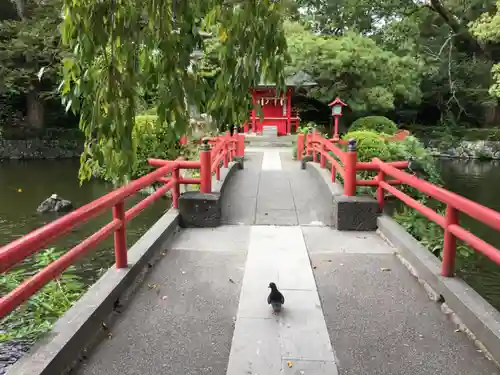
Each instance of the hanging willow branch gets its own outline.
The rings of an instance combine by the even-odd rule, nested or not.
[[[82,180],[90,178],[95,167],[104,167],[116,181],[122,181],[130,174],[135,162],[135,147],[132,139],[137,103],[146,87],[157,93],[156,104],[159,121],[157,126],[162,126],[179,136],[186,132],[189,122],[188,103],[199,98],[201,80],[193,73],[189,73],[192,52],[200,42],[199,28],[209,29],[219,36],[221,44],[218,57],[220,72],[213,97],[207,98],[210,114],[220,123],[242,122],[248,114],[248,90],[259,81],[262,73],[283,88],[284,82],[283,71],[286,58],[286,43],[282,26],[283,10],[278,3],[271,0],[232,0],[230,6],[224,6],[223,0],[199,0],[187,1],[165,0],[122,0],[106,1],[84,0],[64,0],[63,42],[73,50],[73,55],[64,62],[64,83],[60,86],[68,107],[80,113],[80,126],[86,137],[85,149],[82,155],[80,175]],[[256,60],[260,66],[260,72],[256,67]]]

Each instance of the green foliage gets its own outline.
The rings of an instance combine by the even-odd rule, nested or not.
[[[246,1],[233,1],[230,6],[216,0],[177,2],[174,8],[170,0],[149,1],[139,0],[126,1],[118,0],[102,2],[64,0],[63,42],[74,52],[64,63],[64,81],[61,88],[68,107],[80,113],[80,127],[87,138],[80,173],[81,180],[90,178],[95,165],[106,166],[108,173],[118,179],[130,174],[136,162],[132,137],[135,116],[143,87],[155,94],[154,103],[157,107],[158,126],[170,126],[177,137],[185,133],[189,126],[189,103],[194,103],[199,107],[203,99],[204,78],[199,76],[191,54],[202,42],[199,29],[211,30],[220,40],[221,46],[217,50],[217,64],[220,70],[214,85],[215,89],[205,106],[218,123],[241,123],[248,115],[248,90],[258,82],[262,74],[283,89],[284,81],[283,69],[286,61],[286,43],[282,27],[283,8],[280,3],[268,0]]]
[[[500,128],[478,128],[449,126],[445,123],[443,123],[438,126],[429,126],[414,124],[403,126],[418,137],[441,141],[451,145],[451,144],[455,144],[462,140],[469,141],[478,141],[482,140],[493,141],[500,141]]]
[[[23,20],[19,19],[9,19],[0,21],[0,96],[9,96],[26,93],[35,89],[40,90],[41,97],[54,97],[57,92],[57,82],[59,78],[59,65],[62,58],[62,51],[60,47],[60,36],[58,32],[58,26],[60,22],[59,13],[61,5],[61,0],[50,0],[42,2],[30,2],[30,17]]]
[[[383,116],[366,116],[358,119],[351,124],[349,131],[366,130],[370,130],[378,133],[382,133],[391,135],[395,133],[398,129],[397,125],[391,120]]]
[[[495,12],[489,13],[485,13],[471,24],[471,31],[477,38],[488,45],[498,45],[500,42],[500,1],[496,1],[496,8]],[[491,70],[492,74],[493,82],[490,88],[490,94],[496,97],[500,97],[500,61],[496,61]]]
[[[187,160],[198,159],[198,150],[193,144],[181,145],[179,142],[179,138],[173,130],[173,126],[162,126],[158,124],[158,116],[154,114],[143,114],[135,117],[134,127],[132,135],[132,139],[134,150],[136,157],[135,162],[130,173],[125,176],[126,181],[138,178],[147,174],[156,168],[149,165],[148,159],[153,158],[167,160],[174,160],[181,156]],[[117,180],[110,170],[94,163],[93,168],[93,175],[118,184],[121,180]],[[151,112],[149,109],[146,113]]]
[[[70,267],[61,277],[49,283],[22,305],[0,321],[0,343],[13,340],[32,343],[50,329],[57,319],[63,315],[81,296],[85,290],[84,285],[79,276],[76,275],[74,267]],[[0,294],[4,295],[16,287],[27,278],[35,274],[47,265],[60,257],[63,253],[52,248],[36,254],[33,261],[29,266],[12,270],[5,274],[0,275]]]
[[[410,234],[437,257],[441,257],[444,244],[444,233],[442,228],[437,224],[431,221],[417,211],[406,206],[402,206],[394,215],[393,218]],[[474,254],[474,250],[461,242],[457,242],[457,254],[463,258],[467,258]],[[436,209],[439,214],[444,215],[446,211],[441,207]]]
[[[377,28],[377,23],[381,22],[387,22],[395,18],[399,18],[404,14],[414,9],[415,5],[413,1],[409,0],[388,0],[382,1],[360,0],[329,1],[305,0],[296,0],[297,4],[302,7],[302,14],[306,13],[302,17],[302,22],[312,27],[316,31],[326,34],[342,35],[346,30],[353,30],[362,34],[368,34]]]
[[[326,102],[337,96],[342,97],[353,111],[367,111],[393,108],[396,100],[411,103],[418,103],[420,98],[418,64],[412,57],[401,57],[378,46],[371,38],[349,33],[340,37],[316,35],[295,23],[286,23],[286,29],[288,46],[292,61],[287,68],[287,73],[295,73],[301,71],[308,73],[319,85],[311,90],[311,94],[317,98]]]
[[[370,161],[375,157],[387,162],[415,159],[423,168],[426,180],[442,187],[442,181],[434,159],[425,149],[423,144],[414,136],[409,136],[401,141],[386,141],[383,134],[370,131],[348,132],[343,139],[355,138],[357,142],[358,161]],[[395,220],[401,224],[404,228],[434,254],[440,257],[443,247],[443,232],[440,226],[429,220],[415,210],[401,204],[394,215]],[[430,207],[444,216],[444,206],[439,202],[434,201],[417,190],[405,184],[397,188],[409,195],[421,203]],[[466,257],[473,253],[472,249],[460,243],[457,248],[460,255]],[[370,179],[376,176],[376,172],[362,171],[357,174],[357,179]],[[357,191],[374,195],[374,189],[360,187]]]
[[[180,145],[178,136],[177,138],[171,127],[157,125],[158,119],[157,115],[142,115],[136,117],[132,138],[134,143],[135,153],[137,156],[136,163],[133,168],[132,178],[138,178],[152,171],[154,168],[149,166],[147,159],[154,158],[166,160],[174,160],[182,155],[186,160],[197,158],[197,151],[195,147],[191,145]]]
[[[344,135],[343,139],[347,140],[351,139],[355,139],[357,143],[358,159],[359,161],[370,162],[375,156],[384,161],[392,160],[388,144],[381,135],[375,132],[367,130],[351,131]]]

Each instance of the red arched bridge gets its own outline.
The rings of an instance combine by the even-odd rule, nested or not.
[[[460,226],[459,212],[500,231],[500,213],[409,174],[407,161],[386,163],[376,158],[369,162],[358,162],[355,140],[346,142],[312,133],[297,137],[297,161],[288,148],[246,148],[244,134],[225,135],[201,142],[199,160],[149,160],[158,169],[1,248],[0,271],[4,273],[77,227],[106,211],[112,211],[112,221],[0,299],[0,319],[6,316],[110,236],[114,236],[115,263],[30,351],[9,370],[9,374],[147,374],[205,374],[252,375],[303,374],[500,374],[500,314],[463,281],[454,276],[457,239],[500,265],[500,251]],[[443,260],[436,258],[383,211],[388,194],[421,213],[444,229]],[[174,205],[134,244],[126,244],[127,223],[170,190]],[[266,302],[269,282],[275,282],[285,297],[284,309],[276,316]],[[447,206],[444,216],[404,193],[409,186]],[[163,185],[129,210],[124,209],[124,200],[154,183]],[[375,198],[358,193],[360,185],[376,188]],[[375,171],[373,178],[360,181],[358,171]],[[200,170],[197,178],[183,177],[183,169]],[[199,190],[181,192],[180,185],[199,185]]]

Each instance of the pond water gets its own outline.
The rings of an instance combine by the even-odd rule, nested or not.
[[[500,211],[500,161],[487,161],[456,159],[439,159],[439,165],[444,183],[449,190],[495,210]],[[500,311],[500,267],[482,255],[475,255],[467,259],[459,260],[459,275]],[[500,248],[500,236],[497,231],[465,215],[461,215],[460,223],[476,235],[497,248]]]
[[[81,187],[78,178],[79,160],[68,160],[7,161],[0,161],[0,246],[4,245],[57,218],[57,215],[36,213],[36,209],[42,201],[54,193],[73,202],[74,207],[79,207],[103,195],[112,190],[112,185],[99,181],[86,182]],[[87,284],[93,283],[98,276],[114,262],[113,244],[113,236],[109,238],[92,251],[79,262],[77,270]],[[156,220],[170,207],[170,202],[164,199],[160,199],[149,208],[145,210],[127,225],[127,242],[129,246],[139,239]],[[77,244],[83,239],[91,235],[111,220],[111,210],[77,228],[49,246],[63,250],[68,249]],[[128,199],[125,207],[130,207],[145,197],[137,195]]]
[[[0,246],[5,244],[53,220],[54,216],[41,215],[36,212],[37,205],[53,193],[72,201],[76,208],[107,193],[112,189],[111,185],[98,181],[88,182],[80,186],[77,176],[79,165],[79,160],[42,160],[40,161],[8,161],[0,162]],[[446,160],[442,158],[439,163],[445,184],[448,189],[496,210],[500,210],[500,162],[490,161]],[[459,261],[460,275],[500,311],[500,267],[481,256],[474,255],[468,259]],[[78,271],[88,284],[93,283],[98,276],[114,262],[113,239],[109,239],[81,260],[78,266]],[[170,202],[159,200],[151,207],[144,211],[127,226],[127,241],[130,246],[170,207]],[[67,249],[99,229],[112,218],[109,212],[72,231],[53,245],[58,248]],[[467,217],[463,217],[461,223],[483,239],[500,248],[500,237],[497,232]],[[135,196],[126,201],[128,208],[143,197]]]

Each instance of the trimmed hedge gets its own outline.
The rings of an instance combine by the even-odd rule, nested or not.
[[[377,133],[381,133],[391,135],[395,133],[398,129],[398,126],[391,120],[386,117],[382,116],[368,116],[360,118],[353,122],[349,128],[349,132],[360,131],[360,130],[369,131],[373,131]]]

